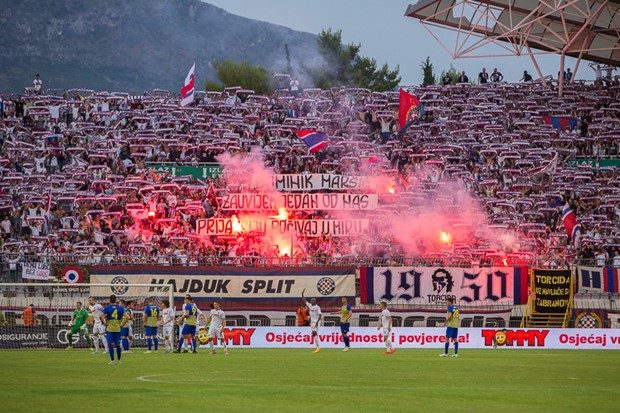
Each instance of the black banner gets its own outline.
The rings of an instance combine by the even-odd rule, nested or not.
[[[49,346],[51,329],[47,327],[38,326],[34,327],[16,326],[8,327],[4,326],[0,328],[0,349],[17,349],[40,348],[46,348]]]
[[[566,313],[570,301],[571,269],[555,270],[544,270],[534,269],[534,295],[535,299],[534,306],[534,311],[541,313]]]

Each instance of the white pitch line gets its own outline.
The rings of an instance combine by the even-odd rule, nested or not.
[[[164,381],[149,379],[149,377],[154,377],[167,375],[169,374],[152,374],[154,375],[150,375],[138,376],[136,379],[140,381],[156,383],[170,383],[166,381]]]

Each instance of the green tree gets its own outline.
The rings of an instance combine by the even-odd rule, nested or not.
[[[374,91],[381,91],[390,90],[397,86],[401,79],[398,67],[390,71],[386,63],[378,70],[376,60],[371,58],[359,55],[361,45],[357,44],[342,45],[342,32],[329,29],[321,32],[317,39],[317,49],[325,61],[327,67],[310,69],[309,73],[314,82],[315,86],[325,89],[330,87],[345,86],[369,88]]]
[[[205,82],[205,90],[208,91],[223,91],[225,86],[220,82],[207,79]]]
[[[275,85],[272,75],[263,66],[252,65],[245,61],[241,63],[237,63],[231,59],[227,59],[221,62],[217,60],[214,61],[214,67],[216,70],[218,78],[221,83],[221,90],[223,87],[240,86],[246,89],[252,89],[258,94],[271,94],[275,89]],[[209,87],[214,88],[210,90],[220,90],[218,82],[206,81],[205,86],[209,91]]]
[[[443,83],[443,79],[446,75],[446,74],[450,76],[451,80],[451,84],[457,84],[460,73],[450,64],[450,69],[446,72],[447,71],[442,71],[440,78]]]
[[[433,65],[430,61],[430,57],[428,55],[426,59],[426,60],[422,62],[421,67],[423,71],[423,81],[422,85],[427,86],[436,84],[436,78],[434,74],[434,69]]]

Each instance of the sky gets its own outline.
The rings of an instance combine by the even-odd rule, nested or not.
[[[507,82],[516,82],[520,80],[525,69],[537,79],[535,68],[529,56],[518,56],[487,58],[464,58],[453,60],[449,54],[416,19],[404,16],[407,6],[416,0],[251,0],[203,0],[234,14],[288,27],[295,30],[318,34],[324,29],[341,30],[344,43],[362,44],[360,54],[376,59],[379,65],[386,63],[392,68],[399,64],[402,80],[400,85],[418,85],[422,83],[421,63],[428,55],[434,66],[437,77],[451,65],[459,71],[465,70],[471,81],[475,79],[483,66],[491,73],[493,68],[498,68]],[[559,68],[560,60],[559,55],[536,56],[544,76],[552,74],[556,79]],[[582,62],[576,77],[582,79],[594,79],[594,72],[587,66],[587,62]],[[438,31],[433,31],[446,44],[454,46],[455,33],[443,30]],[[505,50],[491,45],[481,49],[480,53],[490,55]],[[575,59],[567,58],[565,63],[573,70]]]

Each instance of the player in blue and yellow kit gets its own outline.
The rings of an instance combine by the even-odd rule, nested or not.
[[[192,352],[197,354],[196,345],[196,329],[198,310],[195,304],[193,304],[191,296],[187,295],[185,297],[184,314],[177,319],[179,324],[184,321],[185,321],[181,334],[181,339],[179,340],[177,349],[174,353],[180,353],[183,341],[189,337],[192,341]]]
[[[106,335],[109,346],[109,352],[111,360],[110,364],[114,364],[114,347],[116,347],[116,351],[118,363],[120,364],[122,350],[120,342],[121,336],[121,328],[126,324],[125,312],[124,308],[116,304],[116,295],[110,295],[110,304],[103,309],[100,318],[103,325],[106,326]]]
[[[345,346],[343,350],[345,352],[350,349],[350,340],[348,336],[349,331],[350,327],[350,319],[352,315],[352,311],[351,307],[348,303],[347,297],[343,296],[342,299],[342,306],[341,310],[331,314],[340,314],[341,316],[340,324],[341,332]]]
[[[444,353],[440,354],[440,357],[445,357],[448,355],[449,345],[450,339],[454,344],[454,348],[455,348],[453,357],[458,357],[458,338],[459,316],[459,311],[458,307],[454,305],[454,300],[451,298],[447,298],[446,303],[448,306],[446,319],[444,323],[445,327],[447,324],[446,335],[445,349]]]
[[[147,298],[147,305],[144,311],[143,319],[145,327],[145,333],[147,340],[147,351],[144,353],[150,353],[154,343],[154,351],[157,352],[158,350],[158,328],[160,317],[161,312],[158,306],[154,304],[153,298]]]
[[[125,300],[119,300],[119,304],[124,310],[125,314],[126,322],[123,328],[121,328],[121,341],[123,349],[126,353],[131,353],[130,348],[130,338],[132,335],[133,313],[130,307],[131,303]]]

